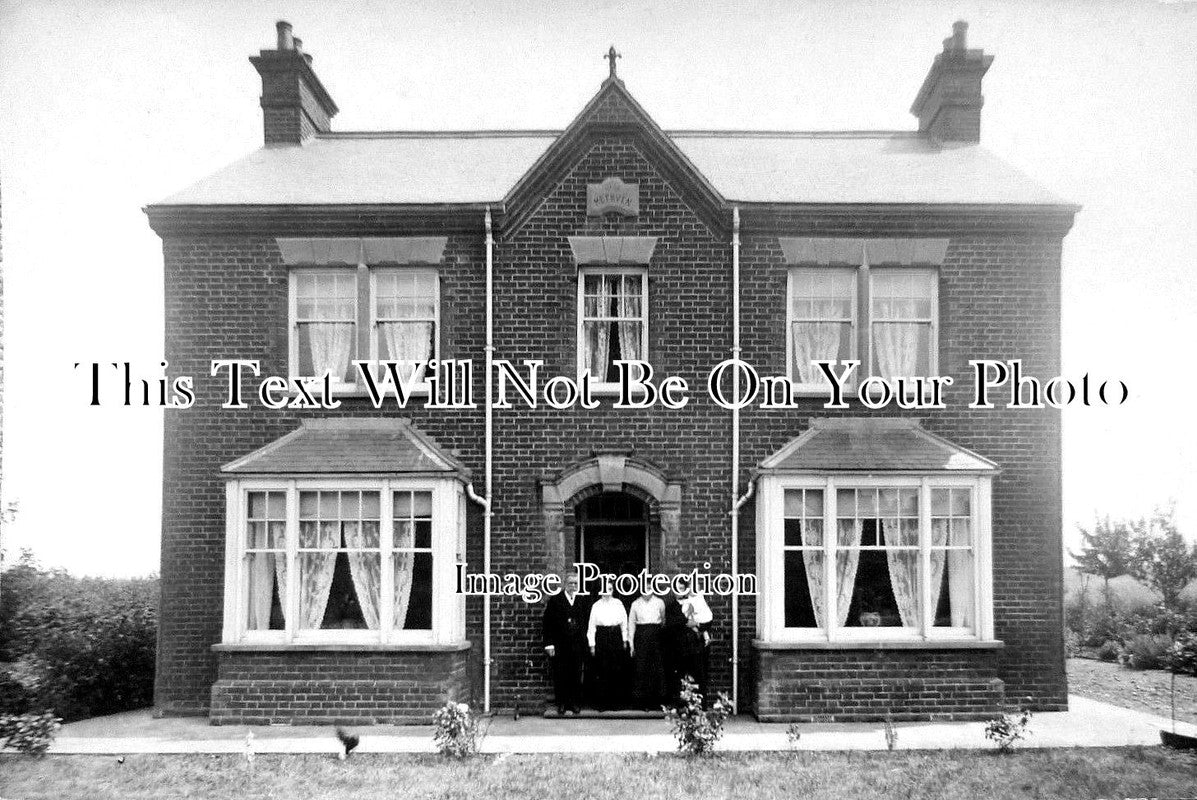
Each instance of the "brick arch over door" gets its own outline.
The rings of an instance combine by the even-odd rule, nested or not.
[[[575,557],[573,538],[573,507],[581,500],[602,492],[625,492],[645,501],[649,506],[652,530],[660,530],[660,560],[654,568],[657,572],[674,572],[676,567],[680,533],[681,485],[655,465],[626,453],[601,453],[590,459],[570,466],[558,473],[541,479],[542,511],[545,533],[546,569],[559,572],[567,568]]]

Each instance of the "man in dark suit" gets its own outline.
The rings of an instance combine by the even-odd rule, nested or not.
[[[578,593],[579,585],[576,573],[568,573],[563,591],[550,597],[546,604],[543,616],[543,645],[552,665],[556,703],[559,714],[564,715],[568,710],[579,714],[582,694],[582,669],[587,646],[586,636],[590,610],[589,605]]]

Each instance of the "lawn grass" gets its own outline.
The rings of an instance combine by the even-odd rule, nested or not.
[[[1139,748],[1024,750],[1003,757],[990,751],[721,754],[702,759],[640,755],[539,755],[485,756],[458,763],[435,756],[358,754],[344,763],[325,755],[258,755],[251,773],[243,756],[128,756],[122,765],[112,756],[52,756],[39,760],[16,756],[0,756],[0,796],[8,800],[47,798],[131,799],[194,798],[253,800],[260,798],[311,798],[315,800],[419,800],[423,798],[551,798],[555,800],[691,798],[753,800],[908,798],[1062,798],[1189,797],[1197,795],[1197,759],[1157,747]]]

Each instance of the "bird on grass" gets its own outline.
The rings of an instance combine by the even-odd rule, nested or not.
[[[360,736],[347,732],[339,726],[335,730],[336,737],[344,748],[342,753],[338,754],[339,760],[345,760],[360,743]]]

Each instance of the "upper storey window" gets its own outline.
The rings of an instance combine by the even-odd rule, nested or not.
[[[291,375],[318,379],[329,373],[335,386],[354,389],[359,377],[353,360],[398,361],[398,373],[402,379],[416,369],[416,387],[424,386],[425,363],[436,356],[439,327],[439,283],[437,270],[424,268],[346,268],[298,269],[291,272],[292,311],[291,344]],[[379,365],[375,373],[384,378],[387,374]]]
[[[621,360],[645,360],[647,348],[647,275],[645,269],[605,267],[600,269],[587,268],[579,271],[579,337],[578,352],[579,372],[589,370],[596,388],[614,387],[618,380],[618,369],[615,362]]]
[[[373,363],[375,376],[387,377],[379,361],[397,362],[397,372],[402,381],[414,374],[414,390],[427,391],[426,362],[440,356],[440,274],[436,265],[442,262],[446,237],[372,237],[368,238],[277,238],[283,263],[289,267],[289,375],[294,378],[322,379],[328,373],[335,388],[351,391],[363,389],[354,360]]]
[[[790,378],[799,390],[824,393],[829,383],[814,361],[860,360],[861,364],[851,378],[856,383],[871,375],[887,379],[936,375],[938,368],[939,265],[943,262],[948,240],[927,239],[860,240],[856,239],[782,238],[781,243],[789,268],[787,320],[787,347]]]
[[[328,372],[336,383],[353,383],[354,379],[351,363],[357,356],[358,314],[356,271],[347,269],[332,270],[305,270],[292,273],[292,286],[294,299],[293,360],[295,374],[302,376],[320,376]]]
[[[937,319],[937,273],[928,269],[874,269],[869,276],[871,334],[870,373],[887,378],[932,375],[937,367],[936,325]]]
[[[872,374],[886,379],[935,375],[938,368],[938,273],[931,268],[870,268],[866,265],[856,269],[807,267],[793,267],[790,272],[789,334],[790,375],[798,389],[824,391],[829,382],[813,361],[858,359],[863,363],[853,377],[858,381]],[[858,287],[865,286],[866,299],[860,300]]]
[[[373,271],[374,323],[373,358],[399,362],[399,376],[406,376],[414,366],[435,357],[439,319],[438,274],[434,269],[379,268]],[[421,366],[418,372],[421,382],[426,368]]]

